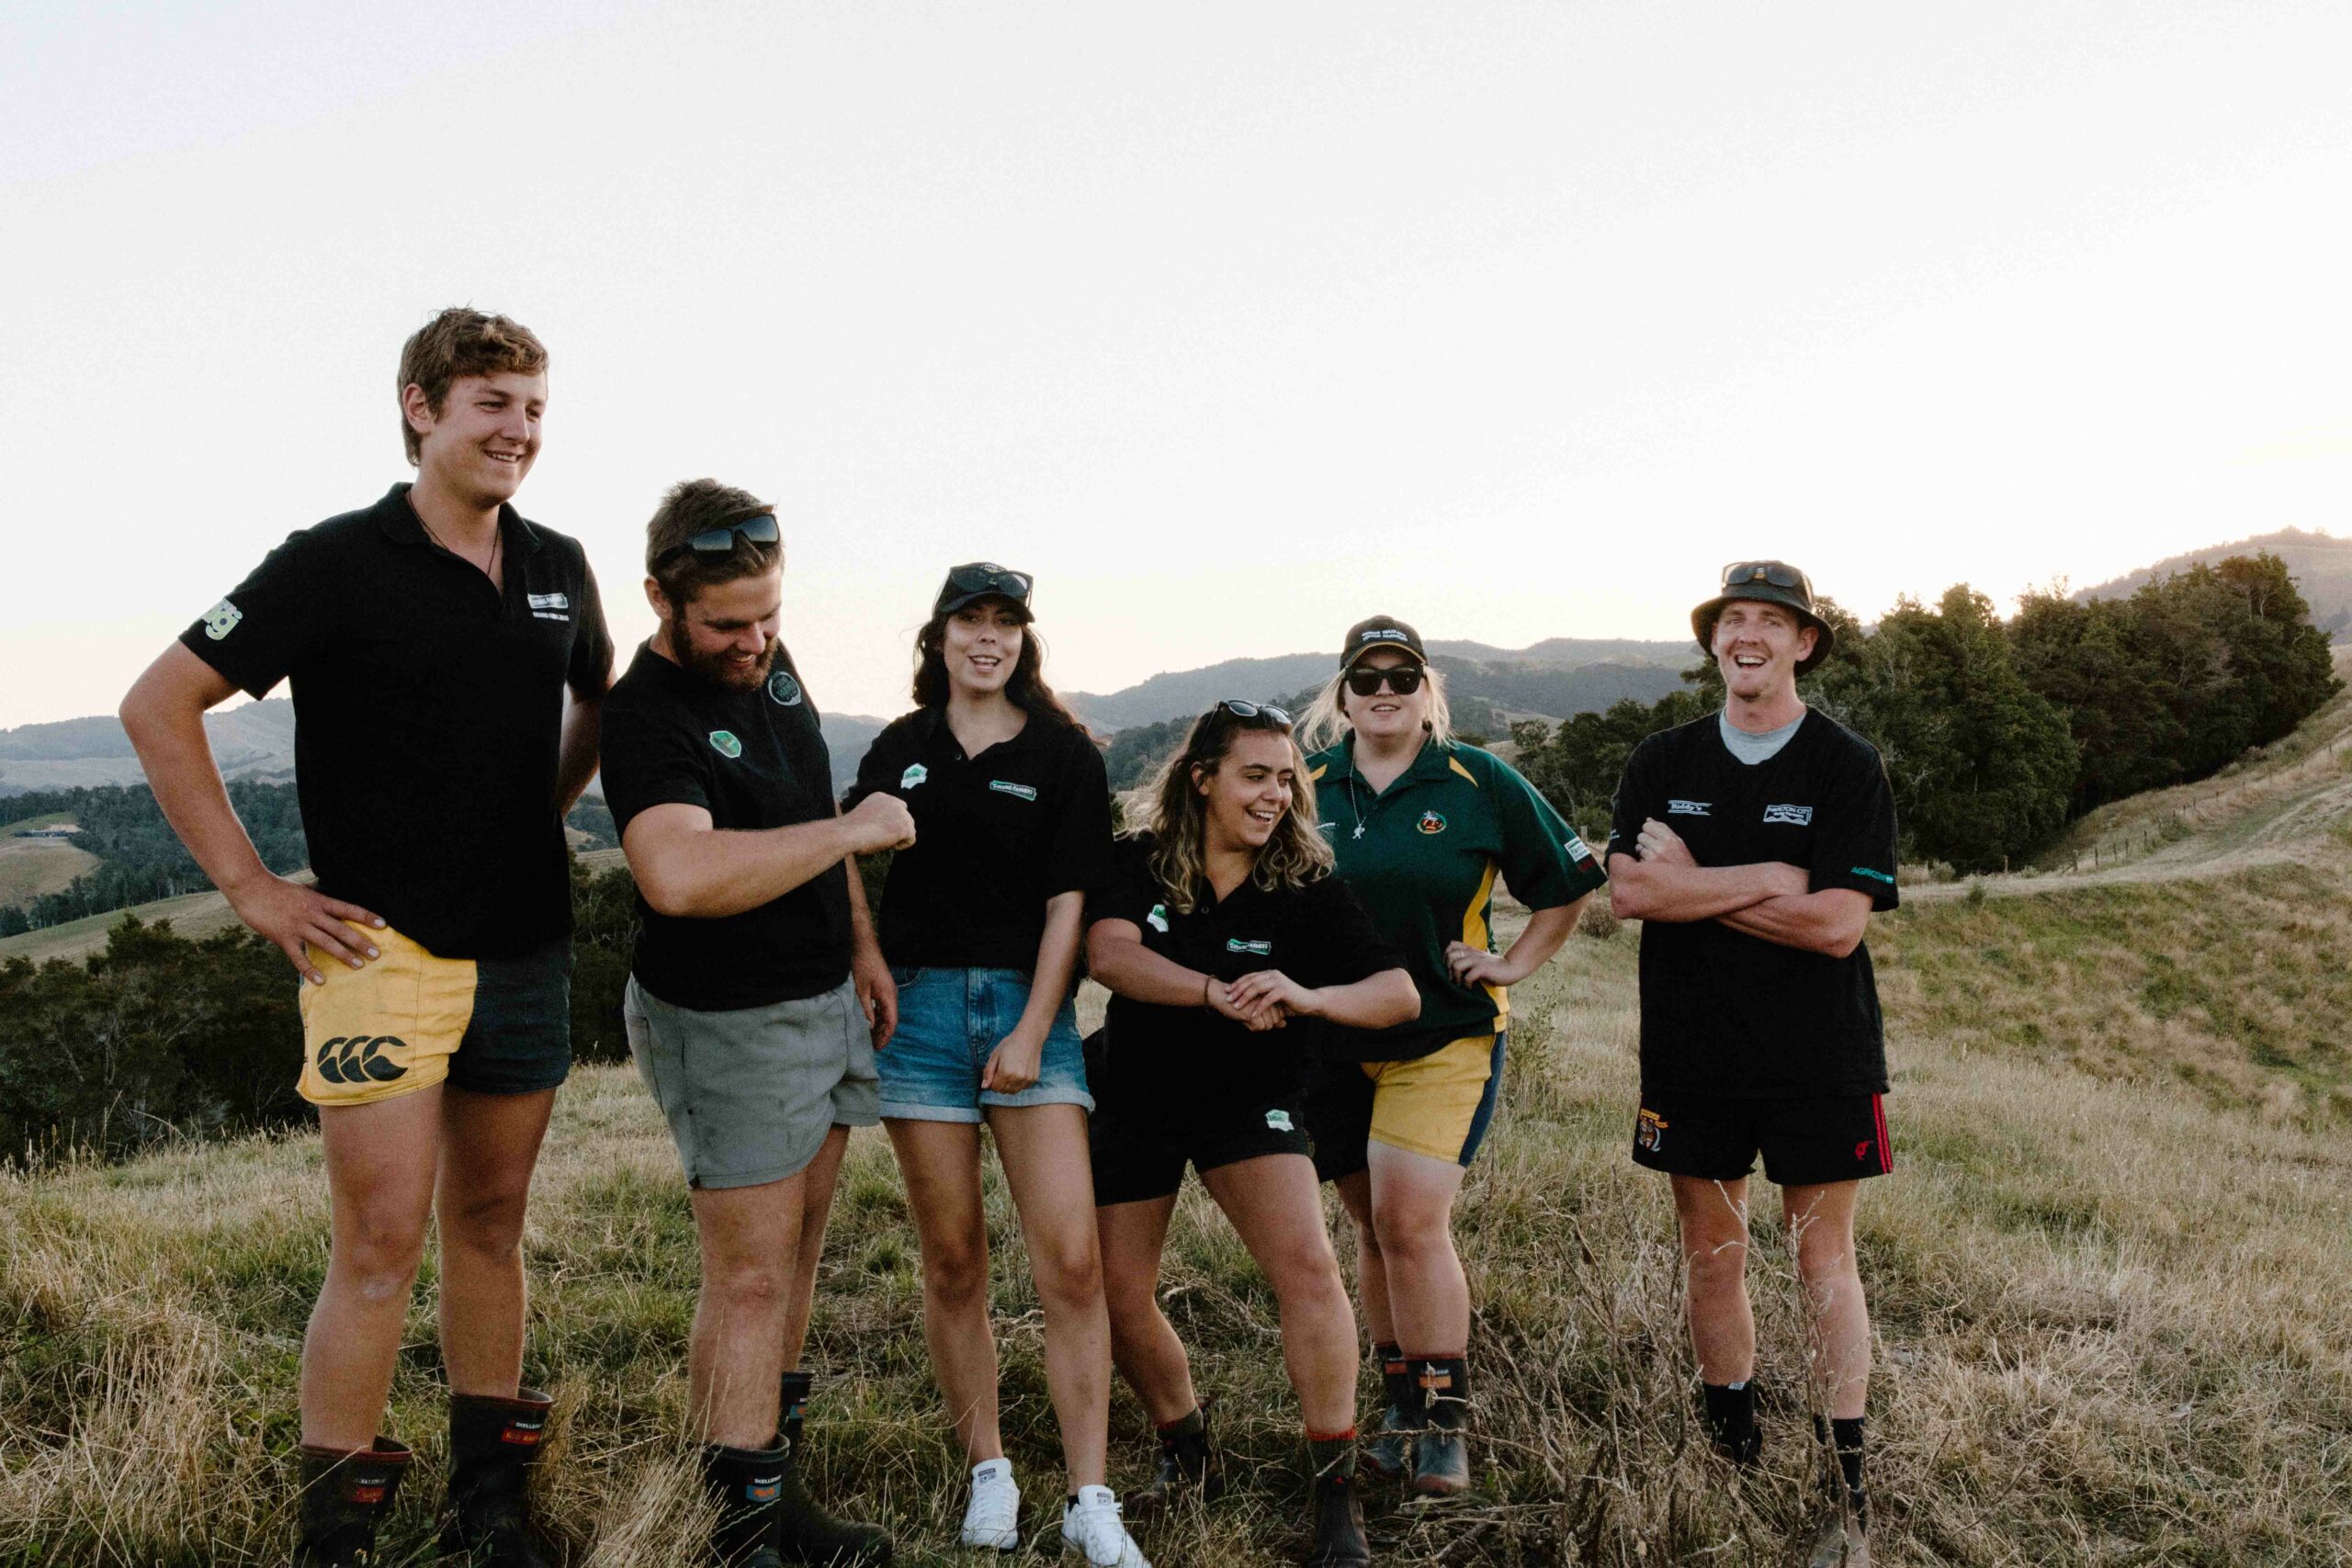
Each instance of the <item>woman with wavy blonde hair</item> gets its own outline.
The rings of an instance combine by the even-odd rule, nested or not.
[[[1161,1454],[1158,1479],[1128,1502],[1131,1511],[1218,1489],[1222,1479],[1183,1348],[1157,1303],[1159,1267],[1177,1193],[1189,1163],[1270,1280],[1280,1304],[1284,1356],[1315,1460],[1312,1563],[1334,1568],[1370,1562],[1354,1487],[1356,1340],[1352,1311],[1323,1221],[1316,1177],[1298,1114],[1305,1049],[1325,1021],[1371,1031],[1411,1020],[1419,1005],[1398,953],[1375,930],[1360,904],[1331,874],[1333,853],[1315,829],[1315,795],[1286,712],[1268,705],[1227,700],[1200,716],[1145,797],[1146,831],[1125,841],[1109,892],[1091,907],[1088,953],[1093,976],[1114,994],[1088,1066],[1096,1099],[1091,1152],[1114,1361],[1159,1429]]]

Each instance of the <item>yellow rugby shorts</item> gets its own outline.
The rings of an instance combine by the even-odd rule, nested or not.
[[[473,960],[441,958],[390,928],[361,932],[381,953],[358,970],[315,948],[309,949],[311,961],[325,977],[324,985],[301,984],[300,1002],[304,1026],[304,1056],[298,1092],[314,1106],[349,1106],[376,1102],[442,1083],[472,1020],[477,993],[477,964]]]

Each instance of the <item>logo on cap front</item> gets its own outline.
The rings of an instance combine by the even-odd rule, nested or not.
[[[1369,629],[1359,635],[1358,643],[1386,642],[1408,642],[1410,638],[1401,630],[1385,627]]]

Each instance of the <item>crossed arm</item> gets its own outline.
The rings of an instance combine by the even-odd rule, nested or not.
[[[1845,957],[1860,944],[1872,903],[1868,895],[1846,887],[1810,891],[1810,875],[1804,869],[1781,861],[1716,868],[1698,865],[1682,840],[1662,822],[1645,819],[1634,854],[1618,852],[1610,856],[1612,909],[1621,917],[1677,922],[1713,919],[1764,941],[1834,957]]]
[[[1306,987],[1277,970],[1256,971],[1228,985],[1202,971],[1188,968],[1144,947],[1140,929],[1132,921],[1112,919],[1094,921],[1088,933],[1088,956],[1091,975],[1111,990],[1130,999],[1173,1007],[1202,1007],[1258,1032],[1281,1027],[1288,1016],[1319,1017],[1353,1029],[1378,1030],[1419,1017],[1421,998],[1408,972],[1399,966],[1344,986]]]

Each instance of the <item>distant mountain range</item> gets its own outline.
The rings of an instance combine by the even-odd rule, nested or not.
[[[1513,712],[1539,713],[1554,719],[1603,707],[1625,695],[1649,702],[1679,683],[1679,671],[1699,658],[1690,642],[1552,638],[1515,651],[1470,641],[1434,639],[1428,646],[1432,659],[1446,672],[1453,699],[1479,698]],[[1199,669],[1159,674],[1124,691],[1104,694],[1072,691],[1062,694],[1070,707],[1100,733],[1197,714],[1222,698],[1281,699],[1319,687],[1333,671],[1335,656],[1327,650],[1267,658],[1232,660]]]
[[[2352,640],[2352,539],[2291,528],[2179,555],[2073,594],[2078,600],[2125,597],[2150,581],[2200,564],[2212,564],[2229,557],[2266,552],[2278,556],[2294,577],[2310,607],[2313,624],[2336,642]]]

